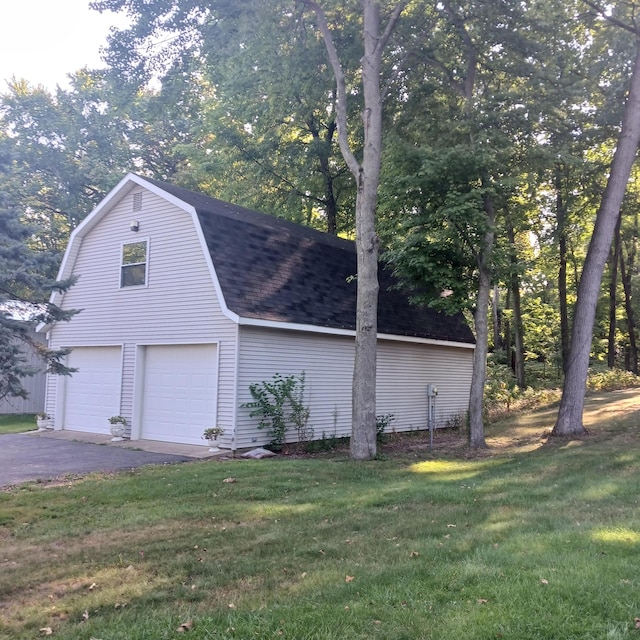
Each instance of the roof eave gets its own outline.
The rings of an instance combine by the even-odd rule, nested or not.
[[[356,331],[352,329],[295,323],[291,323],[282,321],[276,321],[238,316],[238,324],[241,326],[248,326],[315,333],[329,335],[356,337]],[[475,349],[475,343],[461,342],[422,337],[392,334],[378,333],[378,340],[387,340],[401,342],[406,342],[444,346],[468,349]]]

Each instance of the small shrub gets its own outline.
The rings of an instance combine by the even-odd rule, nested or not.
[[[334,434],[327,436],[324,431],[321,438],[306,443],[304,449],[308,453],[330,452],[341,448],[348,447],[349,441],[349,437],[339,437]]]
[[[388,429],[391,425],[395,418],[394,414],[376,415],[376,435],[378,443],[384,443],[386,439],[386,434]]]
[[[444,428],[457,431],[461,433],[466,433],[468,429],[468,413],[460,413],[456,414],[453,414],[448,417],[445,422]]]
[[[487,363],[487,369],[484,392],[484,399],[485,411],[489,412],[497,406],[505,406],[508,413],[511,403],[518,395],[519,389],[515,383],[515,379],[511,370],[507,365],[497,363],[490,359]]]
[[[299,375],[283,376],[277,373],[273,376],[272,380],[252,384],[248,387],[254,401],[240,405],[244,408],[252,409],[250,416],[260,418],[258,428],[265,429],[270,439],[269,446],[275,449],[279,449],[286,445],[287,437],[287,432],[291,426],[296,430],[299,442],[306,442],[312,438],[313,431],[308,425],[310,410],[304,403],[305,373]]]
[[[496,364],[490,357],[487,364],[487,376],[485,385],[484,406],[484,414],[486,419],[491,422],[504,418],[512,412],[533,409],[539,406],[554,402],[559,399],[560,393],[558,389],[528,387],[521,390],[515,383],[515,379],[509,366]]]
[[[224,434],[224,428],[218,426],[214,427],[211,427],[204,430],[202,438],[213,442],[217,441],[218,437]]]
[[[310,442],[313,438],[313,428],[309,426],[310,409],[305,404],[304,396],[305,390],[305,373],[303,371],[292,388],[288,399],[290,407],[289,419],[293,426],[297,434],[297,438],[298,442],[303,443]]]
[[[640,378],[631,372],[616,368],[596,371],[590,371],[587,381],[587,389],[597,391],[608,391],[636,387],[640,386]]]

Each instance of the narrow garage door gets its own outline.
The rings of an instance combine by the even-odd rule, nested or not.
[[[147,346],[145,356],[142,419],[142,438],[147,439],[188,444],[204,444],[202,437],[204,429],[215,426],[216,412],[217,366],[217,346],[210,344],[200,345],[175,345]]]
[[[79,347],[73,349],[67,358],[69,366],[78,370],[65,379],[64,424],[63,429],[109,434],[108,417],[119,414],[120,400],[122,356],[120,347]]]

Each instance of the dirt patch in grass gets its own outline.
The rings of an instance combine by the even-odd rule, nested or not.
[[[181,522],[169,522],[151,529],[147,527],[115,533],[111,530],[94,531],[81,538],[58,540],[35,545],[30,541],[13,540],[11,558],[7,558],[0,566],[8,583],[12,584],[12,590],[5,596],[0,595],[0,623],[18,623],[28,618],[36,618],[43,625],[67,619],[80,609],[103,607],[115,608],[149,590],[162,588],[170,582],[168,577],[157,572],[151,563],[146,563],[143,550],[153,544],[161,547],[173,544],[176,538],[186,535]]]

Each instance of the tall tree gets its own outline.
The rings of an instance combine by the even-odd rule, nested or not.
[[[12,162],[6,139],[0,138],[0,399],[7,397],[27,397],[22,379],[46,368],[51,373],[65,374],[70,372],[62,363],[67,352],[50,350],[32,338],[33,328],[39,323],[49,324],[70,319],[74,312],[64,311],[48,301],[52,291],[66,289],[72,282],[56,282],[43,275],[52,270],[52,254],[31,249],[28,244],[32,238],[32,230],[21,222],[19,210],[3,188],[6,183],[6,169]],[[42,367],[28,365],[26,349],[34,349],[42,359]]]
[[[574,317],[569,356],[567,364],[562,397],[556,422],[552,434],[558,436],[579,435],[585,432],[582,419],[594,321],[604,267],[609,253],[615,229],[640,140],[640,31],[634,23],[626,22],[624,14],[620,17],[617,12],[590,2],[585,2],[607,22],[632,34],[635,40],[636,50],[620,132],[607,183],[598,212],[593,233],[580,279]],[[626,10],[631,8],[625,3]]]
[[[188,129],[191,139],[179,147],[189,160],[175,179],[180,184],[336,233],[353,230],[353,178],[338,151],[334,81],[323,45],[302,4],[291,0],[246,0],[240,4],[234,0],[186,0],[144,4],[135,0],[99,0],[92,5],[99,10],[127,11],[134,18],[130,27],[112,34],[107,56],[114,77],[123,79],[129,87],[145,86],[151,77],[165,86],[170,69],[179,68],[190,74],[191,86],[200,91],[199,113]],[[341,17],[338,47],[350,60],[357,59],[357,13],[330,6],[330,23],[337,11]],[[351,107],[356,112],[362,103],[358,96]],[[360,139],[350,141],[357,150],[362,145]]]
[[[628,357],[625,357],[625,363],[628,369],[638,376],[638,353],[636,337],[636,324],[635,320],[636,312],[633,304],[632,277],[636,268],[636,246],[638,239],[638,213],[636,208],[632,217],[633,223],[631,237],[628,239],[625,258],[625,251],[620,250],[620,268],[625,300],[626,321],[628,336]]]
[[[614,233],[614,240],[609,259],[610,268],[609,291],[609,327],[607,345],[607,365],[612,370],[616,365],[616,358],[617,302],[618,274],[618,267],[621,257],[621,216],[619,216]]]
[[[361,78],[364,106],[362,117],[363,148],[361,161],[357,159],[349,142],[349,124],[347,100],[348,91],[345,73],[323,8],[316,2],[306,0],[317,16],[318,26],[324,40],[336,80],[338,137],[341,152],[357,184],[356,208],[357,294],[355,356],[352,399],[353,406],[350,454],[355,460],[370,459],[376,455],[376,374],[378,283],[378,255],[379,239],[376,233],[376,209],[382,157],[382,110],[383,92],[381,86],[382,54],[408,0],[395,3],[392,7],[383,30],[381,31],[381,6],[377,0],[362,0],[362,30],[364,53],[361,59]]]
[[[534,31],[522,28],[527,19],[519,2],[479,3],[472,0],[462,3],[440,2],[427,13],[419,13],[406,34],[407,42],[421,42],[420,50],[412,50],[411,67],[414,75],[401,74],[403,101],[394,116],[397,147],[391,160],[396,183],[406,190],[401,194],[389,192],[389,206],[401,210],[401,220],[388,236],[392,249],[389,256],[399,275],[422,291],[421,299],[432,298],[432,304],[453,310],[465,307],[473,312],[476,341],[469,409],[470,447],[484,447],[483,402],[488,346],[488,303],[501,261],[498,254],[497,222],[509,208],[509,201],[519,180],[518,163],[534,141],[531,131],[535,110],[522,78],[536,74],[531,63],[536,53],[530,40],[517,34]],[[449,297],[433,300],[434,292],[449,291]]]
[[[515,231],[510,216],[505,214],[505,224],[509,249],[509,260],[508,283],[512,299],[514,344],[514,365],[516,384],[522,389],[526,388],[526,384],[524,360],[524,341],[522,317],[520,272],[516,241]]]
[[[244,113],[268,111],[273,98],[278,104],[278,111],[272,113],[270,125],[275,129],[289,121],[292,138],[299,139],[301,126],[308,130],[306,150],[325,179],[321,190],[327,206],[328,229],[333,230],[338,227],[329,208],[333,194],[327,197],[331,165],[328,155],[336,125],[339,149],[356,185],[355,215],[358,288],[355,367],[354,372],[352,458],[367,459],[376,454],[375,409],[375,374],[377,331],[377,277],[378,243],[375,226],[375,217],[382,148],[382,64],[385,47],[408,0],[392,3],[375,0],[362,0],[359,11],[354,3],[336,7],[305,0],[300,6],[313,11],[335,78],[335,89],[327,91],[323,83],[310,82],[309,66],[293,65],[294,74],[281,61],[300,60],[297,42],[288,41],[279,49],[283,59],[263,55],[268,37],[257,44],[251,33],[257,31],[263,35],[275,24],[280,26],[284,19],[294,23],[297,15],[295,2],[283,1],[240,3],[227,0],[208,1],[192,0],[148,3],[137,0],[98,0],[92,5],[99,10],[128,10],[135,19],[130,29],[113,34],[108,56],[111,66],[127,80],[144,82],[153,75],[163,78],[168,64],[181,60],[213,62],[223,66],[223,73],[213,64],[210,69],[217,99],[224,99],[227,90],[248,106]],[[269,154],[264,151],[275,139],[258,146],[252,135],[258,128],[262,136],[267,130],[260,121],[244,117],[245,122],[235,121],[236,132],[231,137],[235,149],[244,152],[247,160],[274,177],[283,176],[286,165],[295,166],[299,162],[283,152],[284,146],[279,143]],[[220,48],[238,60],[248,51],[251,59],[246,74],[224,73],[224,56],[219,54]],[[363,43],[358,43],[344,27],[352,22],[361,25]],[[238,87],[246,80],[257,83],[259,91],[238,91]],[[361,111],[362,127],[353,126],[352,103]],[[266,69],[270,82],[263,86],[253,68]],[[343,18],[333,30],[327,17],[337,12]],[[306,93],[322,96],[310,110]],[[149,42],[153,54],[147,57],[138,46]],[[320,140],[319,122],[326,122],[324,141]],[[311,190],[308,184],[296,187],[300,195]],[[232,100],[224,107],[230,114],[237,110]],[[285,161],[277,166],[272,161],[280,152]],[[283,72],[294,88],[280,84]],[[155,47],[160,35],[166,46]],[[234,133],[231,126],[224,134]],[[282,38],[274,32],[275,40]]]

